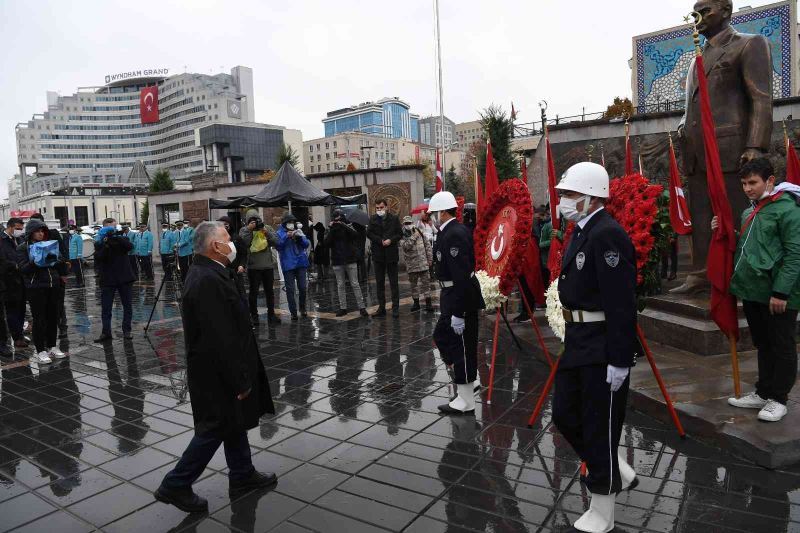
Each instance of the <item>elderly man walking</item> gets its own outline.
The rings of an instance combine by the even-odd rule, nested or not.
[[[207,501],[193,492],[192,485],[200,476],[219,447],[223,443],[229,474],[229,490],[232,495],[274,484],[277,478],[273,473],[263,474],[256,471],[252,463],[247,431],[259,425],[259,418],[267,412],[274,413],[269,387],[249,318],[248,309],[226,267],[236,259],[236,250],[222,222],[203,222],[196,227],[193,237],[194,260],[186,278],[182,303],[182,312],[187,353],[188,383],[196,433],[174,469],[167,474],[154,494],[157,500],[174,505],[185,512],[205,512],[208,508]]]

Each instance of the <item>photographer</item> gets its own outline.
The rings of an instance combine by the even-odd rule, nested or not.
[[[116,231],[114,219],[106,219],[103,223],[104,227],[98,232],[95,244],[95,261],[98,266],[100,278],[101,295],[102,335],[94,341],[102,344],[113,339],[111,332],[111,318],[115,291],[118,292],[123,308],[122,330],[124,339],[132,339],[132,285],[136,278],[128,255],[134,246],[124,234]]]
[[[249,298],[249,308],[252,321],[255,322],[259,321],[257,304],[259,288],[263,284],[268,311],[268,323],[281,323],[275,312],[274,285],[274,269],[275,265],[272,250],[278,243],[278,236],[272,227],[267,226],[259,217],[251,216],[247,221],[247,225],[241,229],[239,235],[247,250],[247,273],[250,287]]]
[[[358,232],[349,224],[343,211],[336,210],[324,243],[326,248],[330,251],[330,256],[337,284],[340,311],[336,312],[337,317],[345,316],[347,312],[347,297],[345,279],[348,278],[355,294],[356,303],[359,307],[361,316],[366,317],[368,316],[364,299],[358,279],[358,251],[357,242],[359,238]]]
[[[48,241],[49,232],[45,223],[32,216],[25,228],[26,241],[17,248],[17,264],[22,275],[33,320],[33,338],[36,352],[29,360],[43,364],[51,363],[53,358],[62,358],[66,356],[56,345],[60,309],[59,296],[68,272],[65,260],[58,249],[38,263],[32,257],[30,253],[35,244]]]
[[[277,234],[278,238],[277,247],[284,276],[288,304],[292,320],[298,320],[297,307],[295,300],[295,286],[297,286],[299,297],[299,303],[300,313],[303,318],[307,318],[306,305],[307,271],[309,263],[306,251],[310,244],[308,239],[300,229],[296,229],[297,219],[291,212],[284,214]]]

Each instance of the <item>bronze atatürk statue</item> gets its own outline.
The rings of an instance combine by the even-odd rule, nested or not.
[[[769,45],[764,36],[739,33],[730,26],[732,7],[732,0],[699,0],[693,8],[703,17],[696,29],[707,38],[703,53],[709,92],[727,193],[736,226],[747,203],[737,174],[742,164],[765,154],[769,147],[773,124],[772,103],[772,63]],[[690,68],[686,86],[686,111],[677,132],[683,143],[683,170],[689,182],[689,205],[693,229],[692,239],[693,271],[683,286],[673,289],[672,293],[689,293],[707,286],[705,266],[711,236],[710,223],[712,212],[708,195],[697,77],[694,61]]]

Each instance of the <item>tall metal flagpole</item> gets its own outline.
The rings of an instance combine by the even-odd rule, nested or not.
[[[440,137],[442,176],[443,190],[446,190],[446,170],[444,147],[445,128],[444,124],[443,101],[442,72],[441,49],[439,14],[439,0],[434,0],[436,29],[436,42],[438,70],[439,99],[440,121],[441,132]]]

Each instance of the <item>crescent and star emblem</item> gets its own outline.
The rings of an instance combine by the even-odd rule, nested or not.
[[[147,106],[147,111],[152,111],[152,107],[148,103],[148,97],[150,98],[151,102],[151,104],[154,99],[154,96],[152,92],[148,92],[144,97],[143,101],[146,106]]]
[[[497,261],[502,254],[504,250],[505,243],[504,232],[504,224],[500,224],[497,231],[497,235],[492,239],[490,252],[493,260]],[[499,237],[500,238],[499,247],[496,248],[496,243]]]

